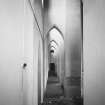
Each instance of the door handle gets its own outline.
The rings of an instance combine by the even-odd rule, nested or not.
[[[23,69],[25,69],[27,67],[27,63],[24,63],[23,65]]]

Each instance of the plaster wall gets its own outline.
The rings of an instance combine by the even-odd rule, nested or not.
[[[0,14],[1,12],[0,19],[0,105],[33,105],[33,103],[36,105],[38,104],[38,74],[37,76],[38,70],[38,52],[39,40],[41,40],[40,42],[40,44],[42,40],[41,39],[39,31],[37,27],[36,22],[34,19],[34,17],[32,11],[28,2],[28,0],[0,0]],[[42,31],[42,26],[41,21],[42,23],[41,15],[37,15],[38,20],[40,20],[40,27]],[[41,11],[41,7],[39,4],[41,3],[36,2],[37,8],[39,7],[38,12]],[[41,62],[42,62],[43,55],[43,51],[41,49],[41,59],[40,57]],[[24,68],[23,69],[23,64],[26,63],[28,67]],[[33,1],[32,4],[33,5],[34,5]],[[43,64],[41,63],[41,65],[43,66]]]
[[[83,40],[83,45],[84,63],[84,105],[104,105],[105,103],[105,81],[104,83],[105,77],[105,46],[104,48],[105,42],[105,11],[104,13],[105,7],[105,1],[103,0],[85,0],[83,1],[84,5],[84,18],[83,23],[84,27]]]

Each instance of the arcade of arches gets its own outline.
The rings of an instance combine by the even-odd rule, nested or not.
[[[105,36],[105,0],[0,0],[0,105],[105,105],[105,84],[104,82],[105,78]]]
[[[44,64],[43,62],[44,67],[42,75],[42,81],[39,73],[39,76],[41,81],[38,88],[39,90],[38,94],[39,96],[39,103],[42,103],[46,105],[46,103],[53,104],[54,100],[56,101],[56,105],[59,100],[60,100],[64,102],[68,105],[71,104],[82,105],[82,79],[82,53],[82,1],[74,0],[69,1],[61,0],[63,1],[57,0],[43,0],[43,33],[42,37],[43,45],[43,58]],[[40,87],[43,85],[43,86],[42,90]],[[70,9],[70,11],[66,10]],[[66,99],[69,101],[65,101]]]

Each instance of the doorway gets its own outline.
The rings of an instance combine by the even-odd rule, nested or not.
[[[48,8],[45,8],[44,15],[44,31],[46,46],[47,47],[46,52],[47,59],[48,69],[46,73],[46,87],[44,101],[45,103],[48,102],[52,104],[53,104],[53,102],[59,103],[60,102],[65,104],[63,105],[68,105],[72,104],[77,105],[83,105],[83,59],[83,50],[82,52],[83,46],[83,27],[82,23],[83,19],[82,12],[83,11],[82,4],[82,0],[66,0],[68,1],[63,0],[59,1],[60,0],[50,0],[47,4],[47,0],[45,0],[46,2],[43,4],[49,5]]]

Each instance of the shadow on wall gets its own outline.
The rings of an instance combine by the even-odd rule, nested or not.
[[[49,10],[50,4],[49,0],[44,0],[44,8],[45,12],[47,10]]]
[[[81,48],[79,47],[81,47],[78,41],[76,42],[72,45],[72,46],[70,50],[71,50],[71,56],[70,54],[71,58],[71,75],[74,76],[79,76],[80,78],[81,74]]]

